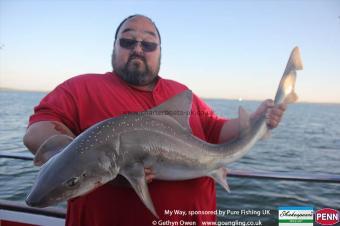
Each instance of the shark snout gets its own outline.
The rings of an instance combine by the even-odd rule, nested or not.
[[[44,199],[41,195],[36,192],[32,192],[26,197],[25,201],[28,206],[35,207],[40,207],[38,208],[46,207],[50,205],[51,204],[47,202],[47,199]]]
[[[34,199],[30,196],[28,196],[25,200],[25,201],[28,206],[35,207],[44,207],[41,205],[41,201],[37,199]]]

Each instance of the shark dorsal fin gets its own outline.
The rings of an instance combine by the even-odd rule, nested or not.
[[[148,112],[152,115],[164,115],[169,116],[176,120],[184,129],[191,131],[191,129],[189,123],[189,119],[191,111],[192,105],[192,91],[190,90],[185,90],[159,105],[147,111]]]

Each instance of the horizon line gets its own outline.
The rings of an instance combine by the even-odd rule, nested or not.
[[[209,97],[199,96],[203,99],[210,100],[230,100],[242,102],[243,101],[263,101],[263,99],[249,99],[237,98],[216,97]],[[51,90],[37,90],[25,89],[15,88],[1,87],[0,85],[0,91],[9,91],[24,92],[28,92],[43,93],[47,93],[53,91]],[[297,101],[296,104],[301,104],[305,103],[308,104],[334,104],[339,105],[340,103],[340,102],[324,102],[312,101],[308,101],[302,100],[304,101]]]

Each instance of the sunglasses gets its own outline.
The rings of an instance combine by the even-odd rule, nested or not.
[[[153,42],[143,41],[136,41],[138,40],[124,38],[120,38],[119,41],[120,46],[123,48],[131,50],[135,48],[138,43],[140,43],[143,50],[143,51],[148,52],[150,52],[155,51],[158,46],[158,44]]]

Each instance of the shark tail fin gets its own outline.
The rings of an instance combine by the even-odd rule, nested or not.
[[[292,63],[294,66],[295,70],[302,70],[303,68],[303,64],[301,58],[300,50],[299,47],[296,46],[292,51],[291,55]]]
[[[290,104],[296,102],[298,99],[298,97],[294,90],[292,90],[290,94],[286,96],[285,100],[284,98],[284,103],[286,104]]]

